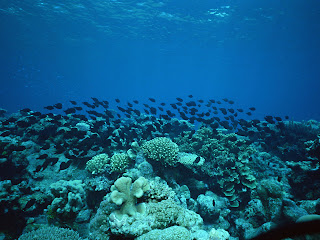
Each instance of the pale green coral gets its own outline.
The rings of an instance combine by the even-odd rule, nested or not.
[[[19,238],[19,240],[81,240],[81,239],[78,233],[72,230],[51,226],[46,226],[22,235]]]
[[[179,149],[177,144],[171,141],[171,139],[163,137],[160,137],[153,139],[143,144],[141,148],[143,152],[143,153],[148,159],[160,162],[166,166],[166,165],[173,166],[177,163],[177,157]]]
[[[148,215],[153,215],[155,218],[154,225],[155,223],[155,228],[163,228],[167,227],[171,225],[177,225],[185,227],[191,230],[195,230],[199,228],[202,224],[203,220],[200,215],[190,210],[184,208],[179,205],[171,199],[167,199],[157,203],[149,203],[147,206],[148,211]]]
[[[158,239],[165,240],[191,240],[191,235],[189,231],[186,228],[178,226],[174,226],[161,230],[157,230],[159,229],[153,230],[137,238],[137,240],[160,240]]]
[[[125,171],[125,170],[128,166],[130,162],[130,160],[129,156],[125,153],[117,153],[112,156],[110,161],[111,171],[113,172],[117,172],[121,173]]]
[[[121,177],[115,181],[114,185],[111,186],[111,200],[116,204],[121,206],[120,210],[116,211],[115,214],[119,220],[125,215],[134,216],[137,212],[144,213],[145,209],[144,204],[137,204],[137,198],[141,198],[146,191],[150,188],[148,181],[143,177],[138,178],[135,182],[132,183],[132,179],[127,177]]]
[[[187,167],[198,166],[202,166],[204,164],[205,160],[204,158],[199,156],[195,154],[189,153],[181,152],[179,153],[178,154],[178,162],[182,164]]]
[[[103,173],[106,169],[108,165],[110,160],[107,154],[100,154],[93,157],[93,158],[86,163],[86,169],[93,174],[99,174]]]

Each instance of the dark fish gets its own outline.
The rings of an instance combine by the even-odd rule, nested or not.
[[[228,102],[228,99],[226,98],[221,99],[226,102]]]
[[[127,102],[127,105],[130,107],[134,107],[132,106],[134,105],[129,102]]]
[[[119,99],[115,99],[116,102],[119,103],[120,103],[120,100]]]
[[[74,107],[75,109],[79,111],[83,110],[83,108],[81,107]]]
[[[243,112],[243,109],[237,109],[238,112]]]
[[[37,159],[44,159],[48,157],[48,154],[44,154],[40,155]]]
[[[74,114],[73,117],[77,118],[84,121],[88,121],[87,117],[86,117],[83,115],[78,114]]]
[[[189,98],[193,98],[193,95],[188,95]]]
[[[230,126],[228,121],[221,121],[220,124],[222,126],[226,129],[228,130],[232,130],[232,127]]]
[[[289,116],[285,116],[285,119],[288,120],[289,118]]]
[[[176,115],[174,114],[169,110],[166,110],[166,114],[167,112],[168,116],[173,117]]]
[[[141,115],[140,111],[135,109],[136,110],[133,110],[134,113],[139,116]]]
[[[145,104],[143,104],[146,108],[150,108],[149,105]]]
[[[204,103],[204,100],[200,99],[201,100],[197,100],[199,101],[197,102]]]
[[[156,109],[157,108],[151,107],[150,110],[151,113],[155,115],[156,115],[157,112]]]
[[[282,118],[280,117],[273,117],[278,121],[282,121]]]
[[[254,107],[250,107],[249,110],[254,111],[257,109]]]
[[[29,108],[23,108],[25,109],[21,109],[20,112],[22,112],[27,113],[31,111],[31,109]]]
[[[174,104],[169,104],[173,107],[171,108],[177,109],[177,106]]]
[[[221,101],[218,101],[215,103],[220,104],[221,104]]]
[[[234,101],[233,100],[229,100],[229,104],[234,104]]]
[[[188,118],[183,112],[179,112],[180,116],[183,120],[188,120]]]
[[[161,107],[159,107],[157,108],[161,111],[163,111],[165,110]]]
[[[116,107],[122,112],[126,112],[127,111],[123,108],[119,106]]]
[[[253,114],[250,112],[245,113],[249,116],[251,116]]]
[[[93,97],[90,98],[95,102],[100,103],[100,102],[97,98]]]
[[[234,109],[228,109],[229,112],[233,114],[235,112]]]
[[[160,103],[161,106],[165,106],[167,104],[164,103]]]
[[[209,100],[211,103],[215,103],[215,100],[211,99]]]
[[[225,108],[219,108],[221,112],[225,115],[227,114],[227,112]]]
[[[38,112],[33,112],[32,114],[33,116],[37,116],[38,117],[42,115],[42,113],[37,111]]]
[[[180,102],[183,102],[183,99],[179,98],[175,98]]]
[[[53,105],[54,107],[58,109],[62,109],[62,104],[61,103],[57,103]]]
[[[149,111],[145,109],[143,110],[146,112],[144,113],[149,114]]]
[[[136,104],[139,104],[139,101],[135,100],[132,101]]]
[[[198,164],[200,162],[201,158],[199,156],[195,159],[194,164]]]
[[[189,101],[191,102],[187,102],[186,104],[188,107],[197,106],[195,102],[193,101]]]
[[[181,106],[182,106],[182,103],[181,102],[177,102],[176,105]]]
[[[253,120],[252,121],[253,125],[255,126],[260,123],[260,120],[256,119],[255,119]]]
[[[55,108],[52,106],[45,106],[47,107],[43,107],[48,110],[53,110]]]
[[[95,107],[95,105],[93,105],[87,102],[82,102],[84,105],[90,108],[94,109]]]
[[[67,114],[71,114],[76,112],[75,108],[69,108],[63,111]]]
[[[152,102],[153,102],[157,101],[153,98],[150,98],[148,99]]]
[[[74,105],[77,105],[77,102],[75,101],[70,100],[70,103]]]
[[[274,121],[272,116],[265,116],[264,118],[268,123],[273,124],[276,122]]]
[[[160,118],[162,118],[169,121],[171,118],[167,115],[160,115]]]

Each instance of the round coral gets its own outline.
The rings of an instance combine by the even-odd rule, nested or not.
[[[171,141],[171,139],[163,137],[159,137],[148,141],[142,145],[142,150],[145,157],[151,160],[158,161],[165,165],[167,165],[174,166],[177,162],[177,157],[179,150],[178,145],[175,143]]]

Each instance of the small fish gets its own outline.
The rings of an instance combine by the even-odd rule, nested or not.
[[[180,102],[183,102],[183,99],[178,97],[179,98],[175,98]]]
[[[53,105],[54,107],[58,109],[62,109],[62,103],[57,103]]]
[[[254,107],[250,107],[249,110],[254,111],[257,109]]]
[[[155,115],[156,115],[157,112],[156,109],[157,108],[151,107],[150,110],[151,113]]]
[[[67,114],[71,114],[76,112],[75,108],[69,108],[63,111]]]
[[[75,101],[70,100],[70,103],[73,105],[77,105],[77,102]]]
[[[188,107],[197,106],[195,102],[193,101],[189,101],[191,102],[187,102],[186,104]]]
[[[55,108],[52,106],[45,106],[47,107],[43,107],[48,110],[53,110]]]
[[[283,120],[282,119],[281,117],[274,117],[278,122]]]
[[[21,109],[20,112],[22,112],[27,113],[31,111],[31,109],[29,108],[23,108],[25,109]]]
[[[44,159],[48,157],[48,154],[44,154],[40,155],[37,159]]]
[[[189,98],[193,98],[193,95],[188,95]]]
[[[157,101],[153,98],[147,98],[152,102],[154,102]]]
[[[138,100],[134,100],[132,101],[136,104],[139,104],[139,101]]]

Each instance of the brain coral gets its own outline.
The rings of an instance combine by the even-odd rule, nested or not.
[[[177,144],[173,142],[168,138],[163,137],[159,137],[148,141],[141,146],[142,150],[145,157],[151,160],[157,161],[160,162],[165,165],[174,166],[177,162],[177,157],[179,149]]]

